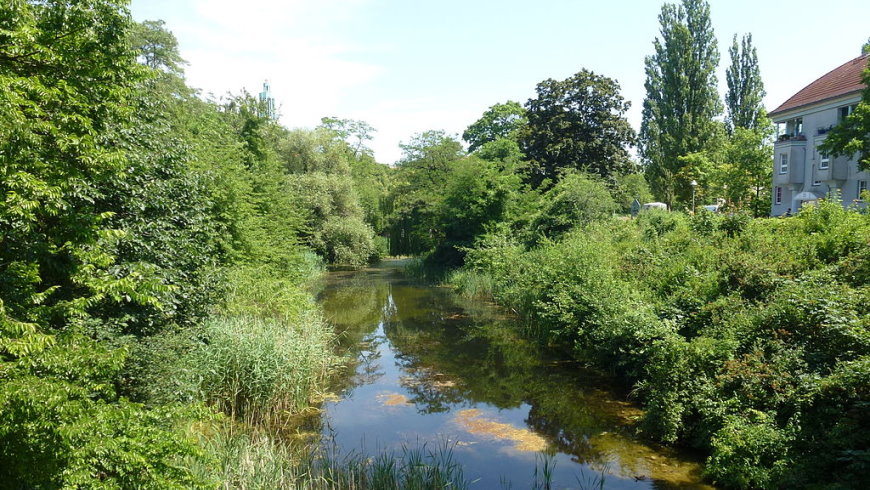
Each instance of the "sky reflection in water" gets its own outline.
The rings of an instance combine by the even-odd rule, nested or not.
[[[509,480],[515,488],[525,488],[533,483],[535,466],[541,462],[541,449],[555,461],[554,480],[557,488],[578,488],[605,470],[605,488],[712,488],[699,483],[700,466],[670,451],[653,448],[634,439],[630,425],[641,413],[608,386],[608,380],[578,367],[566,359],[557,357],[518,335],[510,322],[518,321],[482,301],[463,300],[446,289],[422,285],[401,276],[401,263],[394,262],[357,272],[330,272],[319,297],[326,314],[341,334],[341,348],[357,359],[335,389],[341,399],[324,405],[324,434],[344,451],[360,451],[367,454],[423,445],[432,450],[452,446],[454,459],[462,463],[466,478],[477,481],[471,488],[499,488],[503,480]]]

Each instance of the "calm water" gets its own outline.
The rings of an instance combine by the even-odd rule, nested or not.
[[[536,465],[541,470],[542,454],[550,454],[556,488],[586,488],[595,477],[604,474],[606,488],[712,488],[699,483],[700,466],[678,454],[644,444],[633,437],[631,426],[640,412],[609,386],[608,380],[544,351],[517,334],[511,323],[517,321],[493,305],[459,298],[446,289],[422,285],[401,275],[402,262],[387,262],[359,272],[330,272],[318,297],[328,317],[341,334],[341,348],[356,360],[336,388],[336,400],[325,403],[322,423],[324,434],[342,450],[374,454],[385,449],[401,451],[401,447],[453,448],[453,458],[463,465],[465,478],[476,481],[471,488],[503,488],[508,480],[513,488],[528,488],[533,484]]]

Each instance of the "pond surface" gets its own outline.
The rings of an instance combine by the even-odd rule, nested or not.
[[[343,451],[374,455],[385,450],[401,452],[402,447],[440,449],[451,446],[454,460],[460,463],[473,488],[529,488],[534,484],[536,467],[541,473],[545,453],[552,469],[554,488],[591,488],[594,481],[603,475],[606,488],[713,488],[700,483],[700,464],[669,450],[648,445],[634,437],[632,425],[641,414],[608,379],[584,369],[522,337],[515,325],[518,320],[487,302],[462,299],[447,289],[423,285],[402,275],[402,261],[390,261],[366,270],[330,272],[318,297],[326,315],[341,335],[341,348],[355,360],[336,388],[336,400],[324,403],[322,426],[325,437]]]

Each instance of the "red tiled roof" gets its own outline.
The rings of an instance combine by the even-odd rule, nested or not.
[[[865,88],[862,78],[862,72],[867,66],[870,54],[864,54],[838,67],[819,78],[798,92],[770,113],[771,116],[793,109],[829,99],[860,91]]]

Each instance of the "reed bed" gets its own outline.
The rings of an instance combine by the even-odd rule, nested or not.
[[[306,409],[321,387],[325,385],[325,380],[336,361],[331,348],[334,336],[317,312],[302,313],[300,320],[292,324],[271,318],[248,316],[216,317],[207,321],[204,326],[205,342],[192,354],[190,359],[199,382],[199,390],[204,401],[236,420],[252,426],[277,427],[283,426],[288,416]]]
[[[334,448],[294,446],[261,431],[238,432],[222,429],[202,438],[201,444],[213,465],[196,467],[196,471],[206,479],[219,480],[223,488],[250,490],[270,489],[331,490],[403,490],[466,489],[471,484],[463,476],[462,468],[453,458],[452,447],[445,443],[433,448],[425,444],[412,447],[404,446],[397,452],[384,451],[373,457],[357,453],[341,454]]]

